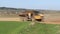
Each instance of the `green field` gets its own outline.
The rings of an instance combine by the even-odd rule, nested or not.
[[[31,26],[33,25],[28,25],[31,23],[29,22],[18,22],[14,21],[16,22],[12,21],[1,21],[0,24],[0,34],[60,34],[60,24],[47,24],[35,23],[35,25]]]
[[[30,26],[26,29],[20,32],[22,34],[60,34],[60,24],[44,24],[36,23],[35,25],[31,26]]]
[[[6,21],[8,22],[3,21],[3,23],[1,20],[0,25],[0,34],[19,34],[20,30],[21,31],[28,26],[29,23],[25,22],[24,23],[22,22],[16,22],[10,21],[12,22]]]

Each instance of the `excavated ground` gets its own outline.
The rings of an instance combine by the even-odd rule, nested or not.
[[[44,14],[44,22],[42,23],[51,24],[60,24],[60,15],[58,14]],[[22,19],[23,18],[17,17],[0,17],[0,21],[21,21]]]

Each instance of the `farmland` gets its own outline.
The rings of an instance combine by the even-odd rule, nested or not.
[[[39,23],[41,24],[37,23],[34,25],[29,27],[21,32],[21,34],[60,34],[60,25],[58,24],[45,24]]]
[[[44,24],[40,23],[35,23],[35,25],[31,26],[33,25],[28,25],[31,23],[29,22],[23,22],[11,21],[0,21],[0,34],[60,34],[60,24],[46,24],[42,23]]]
[[[28,26],[29,23],[25,22],[24,23],[22,22],[18,22],[14,21],[16,22],[12,21],[1,21],[0,24],[0,34],[19,34],[20,30],[21,31]]]
[[[0,7],[0,34],[60,34],[60,11],[50,10],[40,10],[43,14],[44,12],[44,22],[39,23],[41,22],[38,23],[33,24],[35,25],[29,25],[32,23],[28,22],[24,22],[20,21],[19,13],[25,11],[27,9],[18,9],[10,8],[6,8],[2,7],[1,9]],[[21,17],[21,19],[22,19],[22,18]]]

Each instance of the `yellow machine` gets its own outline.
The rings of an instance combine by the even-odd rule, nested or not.
[[[34,17],[35,21],[42,21],[44,16],[45,15],[41,14],[39,15],[35,15]]]
[[[23,12],[22,15],[18,15],[26,18],[25,20],[28,21],[32,21],[34,19],[36,21],[42,21],[44,16],[45,15],[38,13],[40,12],[36,13],[38,11],[34,12],[36,11],[28,11],[30,10]]]

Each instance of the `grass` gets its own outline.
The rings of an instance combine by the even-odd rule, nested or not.
[[[58,24],[44,24],[36,23],[35,25],[31,26],[30,26],[26,29],[25,29],[19,33],[24,34],[60,34],[60,25]]]
[[[60,24],[48,24],[36,23],[35,25],[31,26],[29,26],[30,22],[29,23],[27,22],[22,22],[10,21],[0,21],[0,34],[60,34]]]
[[[0,34],[20,34],[17,32],[19,32],[25,28],[26,28],[29,23],[27,22],[22,23],[24,22],[18,22],[10,21],[12,22],[6,21],[1,21],[0,24]]]

